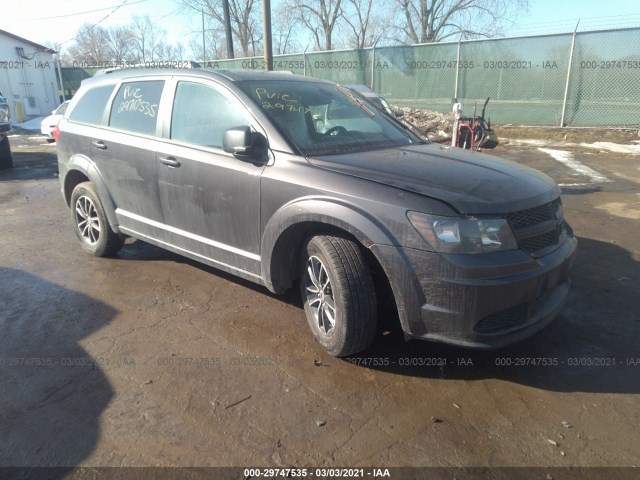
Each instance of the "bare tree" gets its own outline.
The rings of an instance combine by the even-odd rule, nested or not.
[[[240,45],[244,56],[251,56],[260,48],[258,44],[262,37],[261,33],[260,8],[262,3],[258,0],[229,0],[230,22],[233,35]],[[185,7],[185,11],[192,15],[196,11],[201,12],[203,10],[205,15],[214,19],[220,26],[224,27],[224,18],[222,4],[219,0],[180,0],[181,4]]]
[[[109,47],[109,33],[105,28],[87,23],[79,27],[73,44],[69,48],[69,53],[73,61],[80,62],[84,62],[94,65],[98,65],[112,61],[111,54]]]
[[[58,53],[61,53],[63,48],[63,43],[58,41],[47,41],[43,42],[43,45],[50,49],[51,49]]]
[[[165,30],[154,25],[149,16],[136,17],[131,21],[130,27],[132,38],[132,49],[136,62],[152,61],[160,59],[158,48],[163,41],[166,34]]]
[[[297,25],[296,11],[285,3],[280,3],[276,9],[272,18],[273,22],[272,29],[273,49],[275,54],[284,54],[303,50],[296,38],[296,34],[298,30]]]
[[[201,61],[203,57],[207,60],[214,60],[226,58],[226,42],[224,30],[220,23],[210,18],[206,20],[205,37],[205,51],[203,55],[202,36],[202,31],[193,31],[194,35],[189,42],[189,49],[194,60]]]
[[[133,36],[130,28],[126,26],[115,26],[107,30],[107,47],[111,61],[119,63],[132,60],[132,46]]]
[[[160,41],[156,46],[154,55],[156,60],[165,61],[180,61],[184,59],[184,46],[180,43],[174,44],[168,43],[164,41]]]
[[[336,27],[336,23],[342,14],[342,0],[319,0],[315,3],[308,0],[289,0],[288,6],[296,12],[298,19],[302,24],[312,35],[317,49],[320,50],[332,50],[334,46],[333,38]]]
[[[173,59],[180,61],[186,60],[185,59],[185,48],[183,44],[179,42],[175,45],[174,50],[174,55]]]
[[[74,61],[97,65],[108,63],[141,62],[159,60],[180,60],[184,55],[184,46],[180,44],[174,45],[166,41],[166,32],[153,24],[149,16],[134,18],[129,25],[117,25],[110,28],[87,24],[80,27],[72,44],[63,58],[68,64]],[[60,52],[61,45],[56,48]]]
[[[343,0],[343,9],[342,16],[344,20],[344,24],[341,29],[347,32],[343,35],[347,38],[346,42],[350,47],[357,48],[364,48],[373,46],[382,38],[385,32],[389,29],[392,15],[387,12],[388,8],[383,4],[383,0]]]
[[[437,42],[456,35],[466,38],[488,37],[499,33],[504,23],[509,20],[520,11],[528,9],[529,0],[395,0],[398,7],[398,18],[397,23],[410,43],[422,43]]]

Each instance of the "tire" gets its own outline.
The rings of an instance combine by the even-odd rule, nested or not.
[[[376,295],[371,273],[358,244],[352,240],[341,236],[319,235],[309,239],[303,251],[301,265],[300,288],[306,316],[313,334],[317,340],[327,352],[336,357],[346,356],[364,350],[372,344],[376,333],[377,316]]]
[[[70,204],[74,230],[83,248],[87,253],[99,257],[111,256],[121,249],[124,243],[123,239],[111,229],[101,203],[92,182],[84,182],[77,185],[72,192]]]
[[[0,170],[13,168],[13,160],[8,137],[2,136],[0,139]]]

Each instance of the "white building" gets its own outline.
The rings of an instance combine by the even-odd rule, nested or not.
[[[12,120],[14,124],[33,117],[49,115],[60,103],[54,57],[55,51],[46,47],[0,29],[0,92],[6,99],[11,108]]]

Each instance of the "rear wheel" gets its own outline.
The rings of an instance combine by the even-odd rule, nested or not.
[[[113,255],[122,248],[124,241],[119,235],[112,230],[107,220],[104,210],[92,182],[84,182],[77,185],[74,189],[71,196],[71,213],[75,232],[84,250],[92,255],[100,257]]]
[[[342,236],[326,235],[318,235],[309,239],[303,252],[300,288],[306,316],[313,334],[326,351],[335,356],[344,356],[364,350],[372,344],[376,331],[377,314],[375,290],[371,274],[358,244],[352,240]]]

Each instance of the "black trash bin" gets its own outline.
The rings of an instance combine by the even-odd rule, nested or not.
[[[0,140],[0,170],[13,168],[13,160],[9,140],[7,136],[2,136]]]

